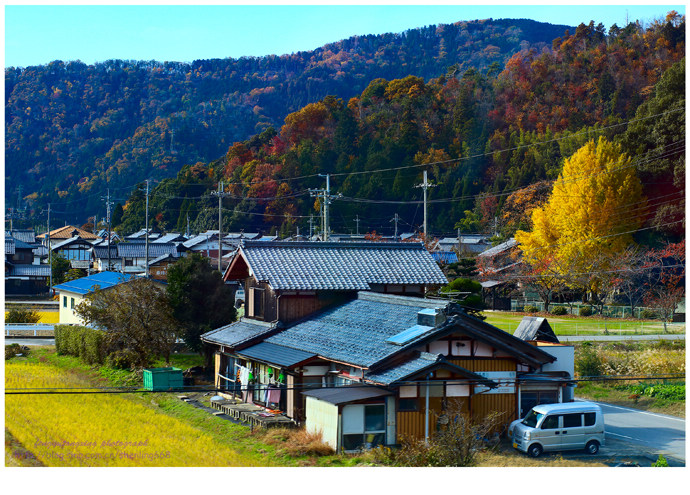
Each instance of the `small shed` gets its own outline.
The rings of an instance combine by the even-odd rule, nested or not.
[[[546,318],[540,317],[533,317],[527,316],[522,319],[513,336],[525,341],[540,341],[545,342],[560,343],[549,323]]]

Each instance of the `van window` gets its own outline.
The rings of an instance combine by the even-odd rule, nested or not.
[[[557,415],[553,415],[551,416],[547,416],[544,420],[542,424],[541,429],[554,429],[558,428],[559,421],[558,420],[559,416]]]
[[[526,417],[523,419],[522,423],[526,425],[535,429],[536,425],[543,416],[544,415],[540,413],[536,413],[534,410],[530,410]]]
[[[594,426],[596,422],[596,413],[594,412],[584,413],[584,422],[585,426]]]
[[[582,427],[582,420],[581,413],[577,413],[575,414],[565,414],[563,417],[563,427],[565,428]]]

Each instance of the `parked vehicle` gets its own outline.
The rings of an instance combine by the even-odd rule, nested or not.
[[[245,302],[245,293],[244,289],[239,288],[235,293],[235,307],[238,308]]]
[[[512,439],[513,447],[533,457],[538,457],[542,452],[583,449],[591,455],[598,453],[600,446],[605,444],[604,420],[601,408],[596,404],[589,402],[571,402],[567,403],[541,404],[532,408],[524,419],[514,421],[508,429]]]

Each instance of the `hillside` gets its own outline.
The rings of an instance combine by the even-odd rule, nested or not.
[[[151,193],[151,210],[157,228],[184,230],[189,220],[192,231],[218,228],[218,199],[211,194],[222,180],[225,189],[223,229],[294,234],[298,226],[302,233],[309,232],[310,214],[318,227],[319,205],[309,190],[326,186],[323,174],[330,174],[332,192],[343,196],[332,200],[331,228],[338,232],[394,232],[393,215],[399,214],[399,231],[417,229],[422,222],[422,168],[435,186],[430,192],[430,231],[435,235],[452,235],[455,231],[497,233],[507,236],[526,226],[526,209],[544,199],[564,160],[587,141],[602,135],[623,145],[644,181],[648,203],[643,213],[649,226],[663,226],[670,235],[682,234],[682,224],[668,225],[684,215],[684,109],[685,101],[684,18],[672,16],[644,29],[636,24],[606,33],[593,23],[580,25],[573,34],[557,38],[551,47],[538,51],[527,47],[510,58],[502,72],[493,66],[484,72],[471,68],[459,69],[429,80],[410,75],[399,79],[374,78],[360,94],[347,100],[330,95],[287,116],[282,127],[268,129],[243,142],[233,144],[222,159],[186,166],[175,178],[162,181]],[[143,192],[140,188],[129,200],[119,228],[125,234],[143,226]]]
[[[102,200],[106,187],[123,192],[139,180],[174,177],[183,166],[212,161],[224,155],[233,143],[242,141],[271,127],[279,128],[287,115],[332,94],[345,101],[362,93],[372,80],[379,78],[390,80],[412,75],[429,80],[450,71],[461,75],[469,68],[496,73],[520,50],[542,51],[569,28],[523,20],[486,20],[416,28],[402,33],[353,37],[312,51],[286,55],[233,59],[199,60],[190,64],[169,62],[112,60],[93,65],[56,61],[44,66],[5,69],[6,101],[6,204],[37,213],[50,202],[70,205],[62,210],[78,210],[78,214],[63,213],[67,222],[84,222],[84,212],[104,211]]]

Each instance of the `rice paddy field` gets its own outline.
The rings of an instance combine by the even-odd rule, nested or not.
[[[607,319],[587,317],[562,317],[546,314],[533,314],[532,316],[545,316],[556,335],[618,335],[661,334],[667,333],[672,334],[685,334],[685,323],[679,323],[667,324],[665,330],[663,322],[657,320],[615,319]],[[483,313],[487,317],[485,321],[512,334],[517,328],[525,314],[519,313],[495,312],[487,311]]]
[[[6,450],[6,465],[35,465],[68,467],[89,466],[107,467],[188,466],[271,466],[267,458],[245,456],[202,430],[194,427],[187,422],[159,411],[125,394],[60,394],[20,395],[6,394],[5,399]],[[10,392],[18,389],[41,389],[47,392],[62,390],[76,392],[93,386],[88,379],[46,363],[13,360],[5,363],[6,391]],[[8,433],[13,443],[22,447],[12,449],[12,454],[8,456]]]

